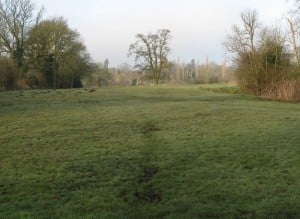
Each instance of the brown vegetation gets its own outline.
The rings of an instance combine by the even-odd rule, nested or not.
[[[287,101],[300,102],[300,80],[285,80],[287,81],[283,81],[276,84],[274,84],[266,89],[265,90],[262,95],[263,99],[264,98],[276,100]]]
[[[92,88],[93,89],[90,89],[87,91],[91,93],[96,91],[96,89]]]

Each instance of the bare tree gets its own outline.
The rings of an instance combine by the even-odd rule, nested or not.
[[[299,43],[299,33],[296,22],[291,18],[287,18],[287,21],[289,26],[289,30],[290,34],[289,41],[292,47],[295,60],[296,60],[297,68],[300,68],[299,46],[298,41]]]
[[[128,56],[135,56],[135,64],[136,62],[135,68],[138,68],[143,71],[149,72],[151,73],[156,84],[158,84],[162,76],[164,70],[168,68],[168,55],[170,51],[169,42],[171,38],[170,30],[165,29],[158,30],[156,34],[150,34],[146,35],[142,34],[136,34],[137,41],[130,45]]]
[[[294,9],[292,9],[289,11],[287,19],[286,18],[288,25],[288,35],[287,40],[291,47],[293,55],[294,60],[296,63],[297,70],[299,71],[300,67],[300,56],[299,52],[300,38],[300,19],[299,15],[300,9],[300,0],[294,0],[295,5]]]
[[[24,56],[26,40],[26,36],[30,28],[39,22],[42,16],[43,12],[43,8],[39,10],[36,10],[35,5],[29,0],[0,0],[0,37],[1,53],[5,53],[10,55],[13,59],[19,68],[23,66],[24,62]]]
[[[233,26],[231,35],[228,35],[226,41],[224,42],[224,46],[227,51],[228,52],[234,55],[235,58],[239,58],[239,56],[247,55],[251,55],[251,58],[254,58],[256,52],[255,43],[257,35],[257,32],[259,28],[258,18],[258,14],[256,10],[248,10],[241,13],[242,27],[240,27],[236,25]]]
[[[258,40],[259,23],[258,22],[258,14],[256,10],[248,10],[241,13],[241,17],[242,25],[240,26],[234,25],[232,29],[232,34],[228,35],[224,43],[224,46],[227,52],[229,52],[232,56],[233,60],[232,60],[238,70],[236,72],[239,79],[240,85],[244,88],[248,90],[255,90],[256,93],[259,82],[257,78],[259,74],[259,64],[257,61],[256,43]]]

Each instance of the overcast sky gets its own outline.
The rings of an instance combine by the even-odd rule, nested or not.
[[[193,58],[198,60],[203,63],[208,55],[210,61],[222,62],[224,58],[221,44],[225,37],[226,33],[229,33],[233,24],[239,23],[239,16],[241,11],[251,8],[258,10],[262,22],[270,25],[280,21],[287,10],[290,1],[286,0],[33,0],[37,6],[44,6],[46,10],[46,17],[62,16],[67,20],[70,27],[77,30],[80,34],[86,46],[94,61],[101,62],[108,58],[110,62],[110,66],[117,66],[123,62],[132,63],[132,59],[128,59],[127,52],[130,44],[134,42],[136,33],[145,33],[154,32],[158,29],[165,28],[170,29],[173,37],[171,44],[172,52],[169,58],[173,60],[179,58],[183,61],[189,61]]]

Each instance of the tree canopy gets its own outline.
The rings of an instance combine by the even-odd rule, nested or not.
[[[170,52],[169,42],[172,37],[171,36],[170,30],[164,29],[160,29],[154,34],[150,34],[146,35],[142,34],[137,34],[136,37],[137,38],[136,42],[130,45],[129,52],[129,56],[135,56],[135,67],[141,70],[151,74],[156,84],[158,84],[162,76],[163,71],[168,68],[168,55]]]
[[[0,0],[0,37],[1,53],[5,53],[11,56],[18,67],[23,67],[24,63],[24,55],[26,48],[26,42],[28,31],[41,20],[43,13],[43,8],[37,10],[34,4],[29,0]]]
[[[35,68],[42,72],[46,77],[48,82],[52,84],[54,89],[57,87],[57,76],[60,76],[60,80],[61,82],[60,87],[73,87],[74,79],[80,75],[80,71],[88,56],[85,47],[80,40],[79,34],[69,28],[66,21],[62,18],[56,18],[49,20],[44,20],[30,30],[28,37],[28,44],[29,46],[28,55],[30,63]],[[65,79],[69,80],[69,86],[61,84],[66,83]]]
[[[38,9],[34,3],[30,0],[0,0],[0,57],[2,65],[2,69],[9,69],[17,72],[9,74],[0,74],[0,88],[4,89],[16,87],[17,88],[62,88],[77,87],[81,86],[81,78],[85,75],[89,68],[90,63],[90,58],[83,43],[80,38],[80,34],[77,31],[70,29],[66,20],[60,17],[49,19],[42,19],[43,13],[43,8]]]

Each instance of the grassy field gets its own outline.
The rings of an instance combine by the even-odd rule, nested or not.
[[[26,91],[0,92],[0,218],[300,218],[300,104],[284,103],[258,100],[246,95],[238,94],[237,89],[212,86],[161,86],[150,87],[105,88],[90,92],[84,90]]]

